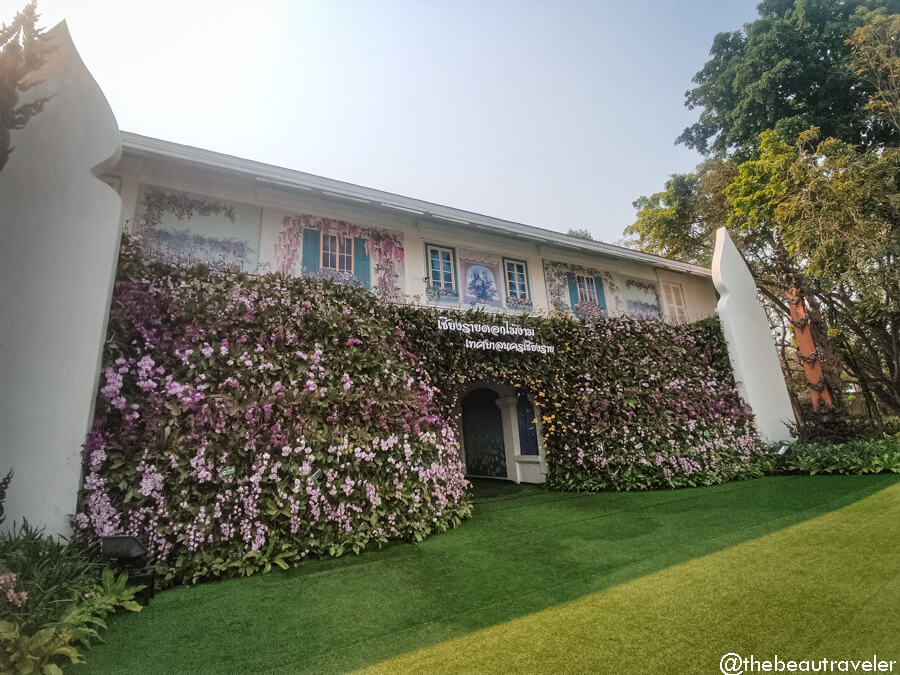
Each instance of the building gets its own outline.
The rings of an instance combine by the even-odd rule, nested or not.
[[[630,314],[687,322],[719,312],[739,392],[753,409],[762,437],[771,442],[790,439],[784,422],[793,415],[753,278],[723,227],[718,234],[712,271],[613,246],[227,156],[121,132],[106,97],[80,59],[64,22],[46,34],[55,47],[25,99],[53,97],[42,112],[10,137],[16,148],[0,179],[0,285],[5,321],[0,322],[0,391],[11,395],[0,396],[0,455],[16,474],[5,503],[8,524],[24,518],[57,534],[70,534],[69,520],[81,485],[81,447],[91,427],[122,226],[126,221],[159,253],[252,272],[268,270],[325,275],[366,286],[390,300],[411,301],[447,308],[482,307],[514,322],[514,314],[560,312]],[[538,428],[523,434],[519,421],[527,418],[515,394],[492,383],[475,383],[462,402],[463,418],[491,426],[480,438],[503,439],[504,474],[515,480],[539,480],[544,466]],[[466,414],[466,401],[486,419]]]
[[[708,269],[631,250],[260,163],[125,132],[119,165],[104,178],[122,197],[121,225],[140,235],[149,251],[165,259],[203,262],[215,267],[254,273],[276,271],[290,275],[323,276],[364,286],[389,301],[417,303],[451,309],[477,308],[503,314],[569,312],[583,317],[598,312],[683,322],[710,316],[715,313],[716,295]],[[542,482],[546,472],[539,425],[535,425],[533,404],[506,385],[474,382],[460,403],[463,422],[461,451],[469,474],[505,478],[520,482]]]

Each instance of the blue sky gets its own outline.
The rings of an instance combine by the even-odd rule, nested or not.
[[[634,216],[633,199],[660,190],[669,174],[691,170],[701,158],[673,141],[698,115],[682,106],[692,75],[704,65],[715,32],[738,29],[756,16],[756,0],[633,0],[629,2],[373,0],[305,2],[105,1],[38,0],[44,26],[66,18],[79,51],[108,98],[121,129],[222,152],[559,231],[582,226],[604,241],[617,242]],[[0,20],[7,21],[25,1],[0,0]]]

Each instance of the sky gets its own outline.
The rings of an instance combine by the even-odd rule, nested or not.
[[[427,0],[227,1],[38,0],[42,26],[50,27],[65,18],[82,58],[107,97],[121,129],[557,231],[583,227],[603,242],[616,243],[636,216],[632,203],[638,196],[660,191],[671,173],[691,171],[702,157],[673,141],[700,113],[684,108],[684,94],[705,62],[715,33],[736,30],[756,17],[755,0],[636,0],[580,2],[573,0]],[[25,1],[0,0],[0,21],[8,22]]]

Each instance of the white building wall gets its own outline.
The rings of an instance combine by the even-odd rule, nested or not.
[[[653,265],[583,252],[576,249],[539,243],[513,236],[481,231],[471,226],[459,225],[421,215],[409,214],[333,198],[327,198],[297,189],[278,186],[158,157],[143,158],[127,154],[112,174],[121,177],[122,215],[123,224],[141,211],[137,201],[141,185],[149,185],[205,195],[211,198],[262,207],[262,219],[258,243],[260,271],[275,270],[275,243],[282,229],[284,216],[304,214],[349,222],[362,228],[375,228],[400,234],[404,250],[404,260],[401,266],[401,288],[411,302],[426,303],[426,243],[464,249],[527,261],[534,314],[548,314],[551,309],[543,265],[544,259],[608,271],[620,284],[629,278],[653,282],[661,288],[661,282],[676,283],[683,292],[687,320],[692,321],[715,314],[716,294],[710,277],[677,272]],[[464,309],[468,306],[461,299],[456,302],[431,302],[437,307]],[[624,313],[614,298],[607,298],[611,315]],[[662,309],[666,316],[674,317],[660,292]],[[504,282],[502,278],[497,280],[502,289]]]

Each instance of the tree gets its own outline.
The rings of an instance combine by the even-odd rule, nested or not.
[[[868,20],[865,24],[855,30],[849,41],[852,53],[852,63],[856,75],[874,88],[874,92],[870,95],[865,108],[878,120],[900,131],[900,13],[889,17],[880,12],[871,12],[863,15]]]
[[[49,48],[43,37],[43,30],[36,27],[38,17],[36,0],[32,0],[15,17],[10,25],[3,24],[0,28],[0,172],[4,168],[13,150],[10,131],[23,128],[32,117],[40,113],[49,98],[44,96],[28,103],[19,104],[19,95],[39,83],[28,79],[45,61]]]
[[[709,261],[713,228],[727,222],[767,301],[773,329],[782,333],[782,358],[790,371],[785,332],[785,291],[795,287],[806,301],[810,325],[831,392],[839,400],[843,378],[849,376],[859,384],[871,415],[900,410],[900,168],[900,0],[871,0],[855,11],[856,4],[824,0],[764,0],[759,6],[760,18],[738,32],[716,35],[710,59],[694,80],[697,86],[687,93],[687,107],[704,107],[699,120],[677,140],[704,153],[718,155],[721,168],[711,174],[700,165],[696,173],[672,177],[663,192],[637,200],[638,218],[625,232],[637,236],[630,243],[644,250],[705,264]]]
[[[858,3],[868,10],[882,9],[890,13],[900,13],[900,0],[863,0],[859,3],[830,0],[763,0],[758,7],[760,18],[744,26],[743,30],[716,34],[710,52],[711,58],[693,78],[695,87],[686,92],[686,105],[689,109],[702,108],[699,120],[685,130],[676,141],[705,154],[736,154],[742,159],[748,159],[763,131],[774,130],[788,141],[812,125],[820,126],[824,137],[833,137],[855,144],[875,146],[900,137],[898,130],[872,118],[865,107],[874,89],[872,82],[861,82],[854,71],[848,39],[867,16],[854,11]]]
[[[566,234],[569,236],[571,236],[583,239],[590,241],[596,241],[592,234],[585,228],[569,228]]]
[[[695,174],[673,174],[666,183],[664,191],[647,196],[641,196],[633,204],[638,211],[636,221],[625,229],[626,244],[646,252],[706,266],[711,262],[716,229],[727,222],[731,209],[723,192],[735,174],[735,165],[729,161],[713,158],[699,165]]]
[[[765,280],[766,275],[779,274],[788,281],[781,286],[796,285],[808,301],[816,343],[826,354],[826,375],[833,392],[840,391],[840,365],[857,380],[873,413],[875,401],[892,414],[900,413],[900,186],[900,148],[865,149],[831,138],[819,141],[819,130],[814,128],[802,134],[792,147],[770,132],[762,134],[758,159],[742,163],[727,193],[734,210],[729,223],[743,234],[756,233],[768,240],[769,248],[753,267],[755,275],[777,288],[778,278]]]

